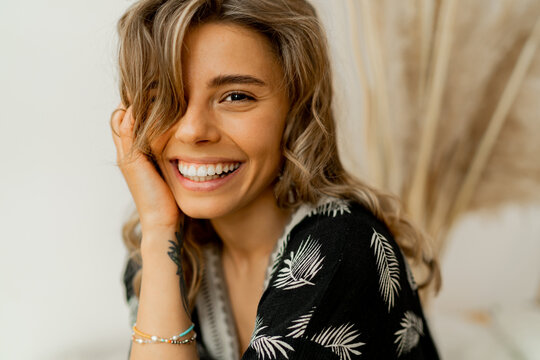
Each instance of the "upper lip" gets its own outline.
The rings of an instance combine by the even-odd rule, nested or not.
[[[195,164],[207,164],[228,163],[238,163],[243,161],[231,158],[217,157],[196,157],[183,156],[171,158],[170,162],[183,162]]]

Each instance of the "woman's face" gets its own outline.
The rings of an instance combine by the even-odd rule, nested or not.
[[[184,45],[182,67],[187,108],[182,118],[162,136],[152,143],[152,149],[164,176],[181,210],[190,217],[214,219],[252,208],[273,192],[272,184],[278,173],[281,162],[281,141],[289,105],[285,90],[282,85],[282,71],[266,37],[252,30],[232,24],[208,23],[190,30],[185,39]]]

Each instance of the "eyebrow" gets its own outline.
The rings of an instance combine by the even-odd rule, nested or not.
[[[220,75],[216,77],[209,81],[208,87],[218,87],[223,85],[234,84],[247,84],[261,86],[266,86],[266,83],[260,79],[250,75],[240,75],[234,74],[232,75]]]

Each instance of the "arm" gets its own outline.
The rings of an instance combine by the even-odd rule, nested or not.
[[[189,315],[181,304],[186,302],[181,293],[179,283],[178,266],[173,260],[176,253],[175,245],[179,245],[175,235],[175,229],[162,228],[143,234],[143,248],[141,249],[143,265],[143,272],[137,319],[137,328],[147,333],[164,337],[170,337],[188,328],[192,324]],[[145,359],[181,359],[186,360],[199,359],[194,343],[183,345],[159,344],[141,344],[133,343],[130,360]]]
[[[180,211],[175,199],[168,186],[147,157],[138,150],[133,148],[133,132],[134,120],[129,107],[127,110],[119,109],[114,112],[111,121],[111,126],[117,153],[117,161],[134,200],[140,218],[142,233],[141,251],[142,265],[142,278],[137,318],[137,328],[144,333],[164,338],[168,338],[178,334],[190,326],[191,322],[184,298],[185,294],[181,286],[183,281],[179,250],[181,246],[181,239],[176,237],[176,232],[179,227]],[[194,343],[181,345],[160,343],[142,344],[133,342],[130,359],[158,360],[175,359],[190,360],[199,359]]]

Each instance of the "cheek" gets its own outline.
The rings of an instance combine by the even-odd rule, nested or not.
[[[273,165],[281,156],[281,142],[283,133],[284,123],[280,118],[267,117],[252,118],[242,126],[237,129],[235,136],[237,143],[247,155],[250,161],[254,161],[268,163],[267,165]]]

